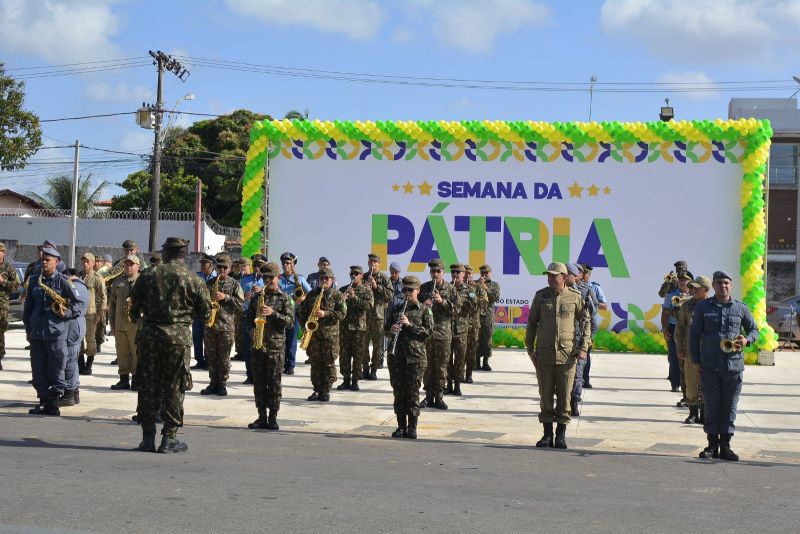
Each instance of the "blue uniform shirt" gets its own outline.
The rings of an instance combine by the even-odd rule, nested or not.
[[[593,291],[594,289],[596,299],[598,303],[601,303],[605,304],[607,302],[603,291],[600,285],[596,282],[592,281],[591,284]]]
[[[281,274],[279,278],[279,289],[294,299],[294,292],[296,288],[295,279],[295,275],[286,276],[285,274]],[[307,295],[312,289],[306,280],[302,275],[297,275],[300,284]]]
[[[669,312],[669,324],[673,326],[677,324],[677,319],[672,312],[672,308],[674,307],[672,303],[672,297],[677,296],[683,295],[679,289],[674,291],[670,292],[665,296],[664,301],[662,305],[662,309]]]
[[[39,285],[40,275],[31,276],[29,281],[28,296],[25,301],[23,315],[23,321],[30,340],[66,340],[68,335],[68,325],[69,321],[81,315],[81,307],[86,304],[85,299],[70,281],[62,274],[56,272],[52,276],[43,278],[42,282],[68,301],[63,319],[51,311],[52,300]]]
[[[720,346],[720,341],[724,339],[733,339],[740,335],[744,335],[750,345],[758,339],[759,331],[751,313],[745,304],[733,299],[726,303],[720,303],[714,296],[700,302],[695,306],[690,332],[690,354],[693,362],[701,365],[703,369],[714,372],[725,371],[740,372],[744,370],[743,352],[725,353]]]
[[[247,311],[249,308],[250,298],[247,294],[251,292],[253,286],[259,287],[263,287],[264,285],[262,278],[253,274],[245,275],[240,279],[240,285],[245,296],[243,304],[243,311]]]

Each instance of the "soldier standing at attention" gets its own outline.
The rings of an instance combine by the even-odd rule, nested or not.
[[[76,319],[81,314],[81,306],[85,304],[83,298],[65,276],[56,270],[60,260],[60,253],[53,247],[43,247],[39,273],[32,275],[29,280],[28,293],[24,306],[23,319],[30,348],[33,377],[33,384],[39,398],[39,405],[28,412],[32,414],[61,415],[57,404],[65,389],[65,368],[68,357],[67,340],[70,320]],[[67,304],[63,306],[56,301],[62,299]]]
[[[706,276],[699,276],[688,285],[693,297],[680,303],[674,337],[676,343],[678,358],[682,365],[686,384],[686,399],[689,410],[689,416],[684,420],[684,424],[705,423],[705,417],[700,384],[700,366],[692,362],[690,356],[690,330],[694,311],[698,302],[706,299],[711,288],[711,281]]]
[[[590,285],[582,280],[583,272],[581,266],[576,263],[569,263],[567,267],[568,274],[566,280],[566,285],[579,291],[584,303],[584,308],[589,312],[591,323],[591,335],[587,352],[587,357],[592,345],[593,339],[596,329],[597,303],[595,299],[595,294]],[[583,383],[583,373],[586,361],[585,359],[578,359],[576,362],[576,368],[570,404],[570,414],[572,418],[581,415],[578,406],[582,399]],[[576,325],[576,332],[580,332],[580,325]]]
[[[426,341],[434,329],[433,314],[430,308],[422,305],[419,301],[420,281],[416,276],[405,276],[402,280],[405,301],[394,305],[389,311],[386,326],[386,334],[390,341],[388,357],[388,364],[394,400],[393,405],[399,427],[392,433],[392,437],[416,439],[418,418],[420,413],[419,390],[427,363],[426,350]]]
[[[213,324],[206,324],[204,330],[204,350],[208,365],[210,384],[201,391],[201,395],[215,394],[219,396],[227,396],[227,391],[226,387],[229,376],[231,363],[230,358],[231,352],[234,342],[234,331],[236,324],[236,310],[243,307],[243,292],[238,282],[229,276],[232,261],[228,254],[221,253],[216,256],[217,277],[207,282],[211,300],[219,305]]]
[[[590,284],[595,296],[598,311],[608,309],[607,301],[601,286],[595,281],[590,280],[593,270],[592,266],[585,264],[580,264],[583,271],[583,282]],[[587,357],[582,376],[583,382],[582,387],[585,389],[592,389],[590,378],[592,348],[591,345],[587,353]],[[594,315],[594,322],[592,327],[595,334],[599,328],[599,312]]]
[[[334,273],[330,268],[326,268],[321,274],[320,280],[321,285],[307,294],[300,307],[298,316],[300,321],[305,324],[309,321],[316,321],[318,326],[313,334],[306,350],[311,366],[311,379],[314,390],[313,394],[308,397],[308,401],[317,401],[326,402],[330,400],[330,392],[331,386],[336,380],[336,362],[338,358],[339,346],[339,322],[346,316],[347,310],[343,295],[338,291],[332,288]],[[314,310],[318,301],[319,305],[318,309]]]
[[[690,355],[693,362],[702,368],[702,389],[706,409],[704,429],[707,435],[708,445],[700,454],[700,458],[718,458],[729,461],[738,461],[739,457],[731,450],[730,445],[735,429],[735,417],[743,380],[744,364],[742,349],[756,342],[759,334],[758,328],[747,305],[731,297],[731,276],[723,271],[716,271],[713,276],[714,297],[703,300],[696,305],[690,330]]]
[[[79,379],[78,356],[81,346],[81,342],[86,334],[86,321],[85,314],[89,300],[89,290],[81,279],[77,277],[75,269],[67,268],[63,273],[68,279],[74,288],[80,295],[81,299],[77,304],[80,315],[73,320],[67,322],[68,329],[67,334],[67,352],[68,356],[64,372],[65,390],[58,402],[58,408],[73,406],[80,403],[79,390]]]
[[[194,318],[205,322],[210,316],[209,292],[205,284],[185,266],[184,261],[188,253],[188,241],[175,237],[168,237],[162,247],[163,264],[149,269],[142,273],[133,288],[130,316],[142,318],[138,335],[140,388],[138,396],[138,419],[142,428],[143,438],[137,449],[141,451],[155,452],[155,421],[159,412],[163,421],[162,440],[157,450],[161,453],[186,451],[188,446],[176,438],[177,429],[183,426],[183,404],[185,391],[192,389],[190,365],[192,339],[190,326]]]
[[[86,314],[86,333],[79,357],[78,364],[80,374],[91,375],[93,362],[97,351],[97,338],[96,331],[105,316],[107,307],[106,288],[103,278],[94,272],[95,258],[92,253],[86,253],[81,259],[83,266],[82,279],[89,291],[88,308]]]
[[[371,253],[368,257],[368,270],[364,278],[365,285],[373,291],[373,304],[367,315],[367,341],[365,345],[363,365],[364,370],[363,378],[370,380],[377,380],[376,370],[384,365],[385,340],[384,333],[384,324],[386,309],[392,300],[394,292],[388,276],[380,270],[381,260],[377,254]],[[369,346],[370,341],[372,345],[372,352],[370,361]]]
[[[247,428],[258,429],[278,430],[277,416],[282,395],[281,381],[286,338],[285,331],[292,328],[295,322],[294,306],[291,297],[280,291],[278,284],[280,269],[276,263],[267,263],[259,268],[264,281],[263,293],[263,306],[259,307],[261,292],[253,293],[245,319],[250,332],[254,332],[255,320],[264,320],[264,325],[260,348],[252,348],[252,364],[255,401],[259,417]]]
[[[19,286],[19,279],[18,274],[12,263],[5,262],[6,248],[5,243],[0,242],[0,370],[2,370],[2,359],[6,353],[5,348],[5,333],[8,328],[8,320],[9,298],[11,293],[17,290]]]
[[[432,309],[434,324],[434,329],[426,343],[427,363],[424,374],[424,388],[426,392],[426,397],[420,407],[433,407],[445,411],[448,407],[442,398],[444,393],[447,370],[447,365],[451,350],[453,316],[458,312],[460,305],[460,299],[458,293],[452,285],[443,280],[443,261],[437,257],[428,263],[432,280],[421,285],[419,295],[424,305]]]
[[[447,372],[447,384],[446,393],[462,396],[460,385],[465,381],[465,371],[469,324],[471,316],[478,307],[477,295],[471,286],[464,282],[465,268],[461,263],[450,264],[453,287],[459,295],[460,305],[459,309],[453,314],[451,351],[448,359]]]
[[[124,261],[124,274],[115,279],[110,289],[109,302],[109,316],[111,329],[115,339],[116,352],[118,364],[119,383],[111,386],[112,390],[130,389],[134,391],[138,391],[139,384],[137,376],[138,364],[138,352],[136,339],[138,331],[138,324],[131,318],[130,314],[132,289],[139,276],[140,261],[137,255],[129,255]],[[129,375],[132,375],[132,382],[129,382]]]
[[[575,372],[575,359],[585,359],[590,339],[590,318],[579,291],[566,286],[567,268],[563,263],[551,263],[546,272],[549,286],[536,292],[530,307],[526,333],[526,350],[536,369],[540,398],[540,408],[539,420],[544,428],[543,437],[536,443],[536,447],[568,448],[565,437],[566,427],[570,420],[569,407]],[[553,421],[557,423],[555,439],[553,433]],[[554,394],[556,398],[555,407],[553,401]]]
[[[488,295],[484,284],[477,283],[473,278],[474,269],[469,265],[465,265],[465,282],[476,295],[477,306],[471,313],[469,317],[469,326],[467,336],[467,343],[465,371],[465,383],[473,383],[473,371],[475,368],[477,360],[477,350],[480,328],[480,319],[482,310],[488,306]]]
[[[492,353],[492,341],[494,330],[494,305],[500,298],[500,287],[498,283],[491,280],[492,272],[491,266],[489,264],[480,266],[480,279],[479,283],[483,285],[487,293],[488,300],[488,304],[481,312],[481,325],[479,335],[478,352],[475,370],[491,371],[492,369],[488,362]],[[479,360],[481,357],[483,358],[482,366]]]
[[[373,291],[363,284],[363,269],[359,266],[350,266],[350,273],[351,283],[341,289],[347,308],[346,316],[340,323],[339,369],[342,375],[343,381],[336,390],[345,390],[360,391],[358,380],[362,373],[362,367],[361,363],[367,342],[367,311],[373,307]]]
[[[292,252],[284,252],[280,257],[283,272],[279,279],[279,287],[283,292],[292,297],[297,307],[301,306],[308,294],[312,289],[304,277],[296,272],[297,257]],[[284,361],[284,373],[288,375],[294,375],[296,363],[297,341],[297,337],[300,330],[301,321],[296,320],[294,326],[286,331],[286,349]]]

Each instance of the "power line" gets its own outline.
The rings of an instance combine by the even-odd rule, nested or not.
[[[40,66],[20,67],[8,68],[5,70],[10,71],[27,70],[46,69],[59,68],[75,66],[114,63],[144,60],[148,60],[146,56],[139,56],[137,57],[123,58],[82,62]]]

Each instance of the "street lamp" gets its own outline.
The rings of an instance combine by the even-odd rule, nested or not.
[[[674,117],[674,109],[670,106],[670,102],[669,98],[665,98],[665,104],[667,105],[661,107],[659,117],[661,121],[667,122],[671,121]]]

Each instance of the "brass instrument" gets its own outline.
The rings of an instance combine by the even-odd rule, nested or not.
[[[67,300],[51,288],[42,282],[43,275],[40,275],[38,280],[40,288],[50,297],[53,302],[51,304],[51,311],[55,314],[61,316],[65,311],[67,304]]]
[[[266,316],[262,314],[262,309],[265,304],[264,291],[260,291],[257,301],[257,308],[256,317],[254,322],[253,343],[253,348],[258,350],[263,348],[263,338],[266,321]]]
[[[394,354],[399,336],[400,332],[403,329],[401,328],[394,336],[392,341],[391,348],[389,352],[390,354]],[[408,302],[408,298],[406,298],[400,316],[404,315],[405,313]],[[400,324],[399,318],[398,316],[398,320],[396,324]]]
[[[723,352],[727,353],[731,353],[740,352],[743,346],[741,342],[733,339],[726,339],[720,339],[720,347]]]
[[[672,297],[671,302],[673,306],[676,306],[680,305],[683,300],[680,296],[677,295]]]
[[[301,283],[300,283],[298,274],[295,271],[294,278],[295,288],[293,294],[293,298],[296,300],[305,296],[305,292],[303,288]]]
[[[103,280],[107,288],[108,288],[112,285],[114,280],[118,277],[124,273],[124,260],[120,260],[116,265],[111,268],[103,278]]]
[[[304,332],[301,341],[301,349],[306,350],[310,343],[313,333],[317,330],[319,325],[316,317],[314,317],[316,311],[320,309],[324,291],[320,287],[320,293],[312,308],[304,327]]]
[[[211,295],[212,299],[211,306],[211,313],[210,317],[206,323],[205,326],[210,328],[214,326],[216,319],[218,313],[220,308],[220,305],[216,298],[216,294],[219,290],[220,276],[217,276],[211,290]]]
[[[676,280],[677,279],[677,275],[672,271],[670,271],[666,276],[665,274],[664,281],[667,282],[672,282]]]

